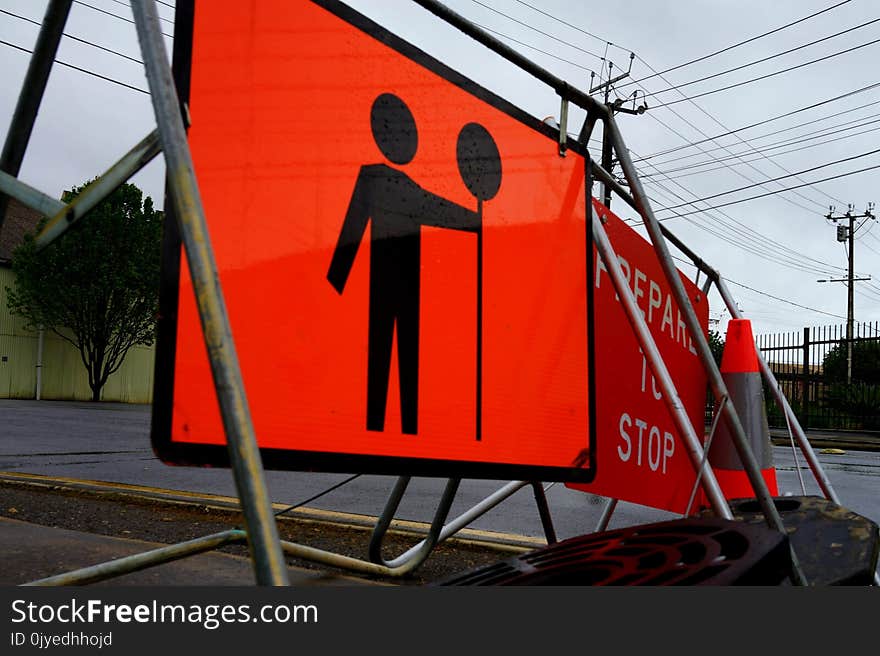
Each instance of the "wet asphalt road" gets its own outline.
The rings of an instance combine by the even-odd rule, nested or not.
[[[34,401],[0,400],[3,433],[0,439],[0,471],[96,480],[234,496],[236,492],[231,470],[168,466],[155,459],[149,442],[150,406]],[[845,507],[880,523],[880,452],[848,451],[842,454],[823,454],[816,450],[825,473]],[[606,500],[555,484],[546,491],[557,536],[561,539],[594,531]],[[316,508],[368,515],[380,515],[396,477],[363,475],[307,505]],[[473,528],[540,537],[544,536],[531,488],[526,487],[471,524]],[[333,474],[270,471],[265,474],[272,501],[295,504],[349,478],[349,474]],[[791,447],[773,447],[780,494],[822,494],[803,457],[798,451],[797,467]],[[445,479],[413,479],[396,516],[400,520],[430,521],[445,484]],[[464,480],[461,485],[451,516],[458,516],[504,485],[507,481]],[[609,528],[675,518],[671,513],[621,501],[616,509]]]

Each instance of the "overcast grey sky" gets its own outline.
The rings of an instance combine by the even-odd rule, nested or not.
[[[618,115],[620,126],[660,219],[727,278],[756,334],[845,322],[847,292],[843,283],[819,283],[816,279],[845,277],[848,254],[825,216],[833,204],[840,215],[851,202],[859,214],[880,197],[875,191],[880,169],[844,174],[880,165],[880,97],[876,64],[880,37],[880,4],[874,0],[628,0],[618,3],[566,0],[446,0],[447,4],[572,84],[585,89],[607,75],[607,61],[613,62],[613,76],[627,69],[634,52],[631,78],[617,85],[618,94],[647,100],[650,110],[641,116]],[[55,66],[21,174],[23,180],[53,195],[101,173],[155,126],[147,94],[61,65]],[[348,0],[347,4],[539,118],[559,114],[559,101],[555,93],[407,0]],[[65,37],[57,59],[143,90],[147,88],[142,66],[130,10],[122,0],[85,0],[74,3],[66,34],[116,52],[111,52]],[[14,47],[32,48],[47,3],[43,0],[0,0],[0,65],[4,83],[0,89],[0,124],[4,138],[29,55]],[[856,321],[880,321],[880,229],[870,220],[856,232],[855,272],[873,280],[855,283]],[[161,205],[164,169],[157,160],[133,180]],[[173,35],[173,0],[159,4],[165,31]],[[728,316],[714,295],[710,310],[723,330]],[[750,188],[694,205],[691,201],[742,187]],[[635,215],[619,200],[612,207],[626,219]],[[801,21],[738,47],[726,48],[797,21]],[[584,115],[574,110],[571,129],[576,132]],[[680,265],[691,276],[694,268]]]

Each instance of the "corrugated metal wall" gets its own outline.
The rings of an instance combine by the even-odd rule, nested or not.
[[[11,270],[0,266],[0,398],[35,398],[37,377],[36,370],[38,347],[38,336],[37,332],[25,331],[23,320],[8,313],[6,288],[13,285],[14,277]],[[89,400],[91,396],[87,374],[77,349],[47,330],[44,336],[42,372],[41,398],[63,400]],[[129,351],[121,368],[109,378],[103,389],[102,400],[135,403],[150,403],[152,399],[154,347],[135,346]]]

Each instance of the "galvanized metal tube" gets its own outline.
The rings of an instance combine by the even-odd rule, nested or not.
[[[383,565],[396,572],[403,573],[413,570],[426,560],[438,542],[446,519],[460,484],[460,479],[450,477],[445,488],[426,538],[413,548],[398,557],[388,561],[384,560],[381,555],[382,541],[390,524],[390,520],[386,523],[381,521],[374,532],[369,547],[370,558],[374,563]],[[397,497],[393,502],[395,510],[401,498]]]
[[[92,182],[70,203],[64,206],[59,212],[55,213],[36,237],[37,250],[44,248],[61,235],[70,227],[106,198],[116,189],[153,160],[162,151],[158,130],[154,130],[101,176]]]
[[[547,543],[552,544],[558,542],[544,488],[540,482],[533,482],[532,486],[535,499]]]
[[[51,197],[19,180],[11,174],[0,171],[0,193],[14,198],[27,207],[36,211],[45,216],[51,216],[64,209],[66,204],[57,199]]]
[[[710,278],[706,285],[710,284],[713,273],[717,278],[717,272],[702,259],[698,256],[670,231],[660,223],[659,228],[663,236],[672,243],[684,254],[690,259],[697,268],[707,274]],[[639,206],[629,192],[609,173],[593,161],[591,165],[595,176],[610,187],[619,196],[636,211],[640,211]],[[703,292],[708,294],[708,288],[704,285]]]
[[[371,534],[371,539],[368,548],[368,555],[371,561],[378,564],[384,563],[381,553],[382,544],[384,537],[392,522],[400,503],[411,480],[411,476],[400,476],[396,480],[391,492]]]
[[[279,543],[284,552],[291,556],[330,566],[372,575],[393,577],[402,575],[406,573],[393,571],[386,566],[300,544],[283,540]]]
[[[440,532],[437,539],[438,544],[456,533],[509,497],[528,483],[524,481],[512,481],[504,486],[445,525]],[[399,556],[398,560],[410,559],[424,547],[422,541]]]
[[[709,378],[709,384],[717,400],[729,396],[698,319],[671,258],[663,236],[643,189],[622,137],[613,118],[605,120],[605,127],[613,141],[618,158],[651,239],[672,294],[677,303],[703,366]],[[739,418],[731,404],[725,404],[723,408],[734,438],[736,448],[770,525],[782,531],[784,527],[773,503],[757,462],[749,446]]]
[[[28,586],[55,586],[84,585],[101,581],[138,571],[216,549],[225,545],[246,541],[246,533],[239,529],[233,529],[169,546],[159,548],[58,575],[41,579],[23,585]]]
[[[152,0],[134,0],[132,7],[166,163],[171,199],[187,258],[227,441],[232,468],[245,519],[249,544],[254,562],[257,583],[261,585],[288,585],[289,581],[286,565],[263,473],[262,465],[211,245],[177,95],[168,61],[155,4]]]
[[[284,552],[291,556],[307,560],[329,566],[370,575],[397,578],[410,574],[420,562],[411,561],[397,567],[389,567],[383,564],[379,564],[297,543],[281,540],[281,546]]]
[[[703,453],[701,446],[701,441],[692,425],[666,366],[647,325],[637,306],[631,290],[627,284],[612,246],[599,218],[594,209],[592,219],[594,240],[599,254],[603,261],[635,335],[650,365],[651,369],[661,386],[663,397],[671,416],[684,442],[686,451],[692,463],[695,472],[699,471]],[[713,509],[720,518],[731,519],[732,515],[712,469],[706,471],[703,481],[703,485]]]
[[[793,427],[795,436],[810,465],[812,471],[826,498],[835,503],[840,503],[800,425],[786,397],[779,388],[778,382],[761,352],[757,351],[759,363],[763,377],[789,422],[790,432]],[[676,246],[680,251],[690,258],[694,265],[708,276],[707,285],[714,282],[733,318],[744,318],[717,270],[710,266],[690,249],[674,234],[661,224],[659,228],[663,236]],[[641,212],[633,197],[609,174],[596,164],[592,163],[594,174],[612,187],[614,191],[634,209]],[[880,574],[875,579],[875,584],[880,586]],[[704,288],[704,292],[708,293],[708,289]]]
[[[286,554],[327,565],[373,575],[396,577],[403,576],[411,572],[424,561],[425,546],[427,541],[423,540],[396,558],[392,567],[382,561],[378,562],[370,562],[286,541],[280,542]],[[476,505],[444,526],[437,536],[436,543],[442,542],[469,524],[475,519],[493,508],[529,483],[524,481],[511,481]]]
[[[721,416],[720,407],[719,403],[719,411],[715,413],[713,419],[708,437],[703,448],[703,456],[694,486],[691,493],[683,517],[689,516],[692,505],[696,497],[696,493],[699,487],[699,482],[703,476],[706,464],[707,464],[709,451],[716,432],[719,420]],[[730,400],[725,398],[721,400],[721,404],[726,403]]]
[[[636,202],[634,198],[602,167],[591,161],[591,167],[593,174],[616,193],[632,207],[641,213],[640,207]],[[700,447],[698,437],[697,440],[696,450],[700,455],[695,459],[696,452],[688,451],[697,472],[696,484],[701,480],[704,473],[704,451]],[[730,518],[730,512],[728,504],[724,501],[723,506],[727,513],[726,517]],[[716,480],[714,485],[718,488],[718,494],[723,498],[722,494]],[[693,430],[688,419],[686,424]],[[693,440],[688,440],[688,444],[692,447],[691,442]],[[598,220],[594,215],[594,222]],[[714,481],[714,473],[711,476]],[[718,512],[717,508],[714,509]]]
[[[789,417],[783,408],[783,413],[785,416],[787,429],[789,436],[789,441],[791,446],[795,469],[797,473],[802,495],[806,496],[807,494],[805,484],[801,470],[798,454],[791,422]]]
[[[436,0],[414,0],[416,3],[514,64],[529,74],[553,88],[563,98],[567,98],[572,102],[589,112],[597,111],[603,116],[607,114],[606,107],[586,93],[570,85],[565,81],[533,62],[503,42],[499,40],[466,18]]]
[[[618,503],[618,500],[614,498],[609,498],[606,503],[596,527],[595,532],[601,532],[606,531],[614,511]]]
[[[664,237],[640,181],[621,134],[612,116],[607,116],[604,125],[613,142],[614,149],[646,227],[672,293],[678,305],[709,379],[709,384],[717,400],[729,395],[696,315],[666,246]],[[786,530],[745,434],[740,418],[732,404],[726,403],[722,408],[738,454],[769,526],[784,534]],[[794,552],[792,554],[793,583],[805,584],[804,577]]]
[[[57,50],[73,0],[51,0],[47,7],[22,86],[0,157],[0,170],[14,177],[18,176],[34,125]],[[8,204],[8,198],[0,193],[0,230],[2,228]]]

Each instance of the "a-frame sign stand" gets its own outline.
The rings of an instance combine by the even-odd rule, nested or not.
[[[33,582],[41,586],[89,583],[246,540],[249,544],[257,585],[288,585],[285,553],[374,574],[397,575],[410,571],[426,558],[432,547],[530,482],[514,481],[450,523],[445,523],[459,480],[450,479],[426,541],[389,563],[381,557],[381,542],[410,477],[401,476],[370,544],[371,563],[280,541],[265,481],[261,459],[244,389],[187,139],[184,108],[179,101],[162,36],[154,0],[131,1],[158,128],[67,206],[18,181],[17,175],[72,0],[51,0],[6,142],[0,175],[0,191],[52,218],[37,242],[43,247],[160,153],[164,153],[167,171],[168,216],[176,222],[187,257],[231,463],[246,526],[138,555]],[[579,139],[584,147],[595,123],[601,120],[632,191],[627,192],[594,162],[585,170],[587,191],[593,177],[610,186],[641,215],[719,405],[720,420],[726,421],[769,528],[786,532],[732,403],[667,247],[667,239],[687,254],[717,287],[734,317],[740,314],[722,278],[658,223],[609,109],[532,62],[435,0],[414,1],[554,89],[561,99],[565,118],[569,102],[586,109],[588,117]],[[706,465],[702,438],[689,420],[668,369],[639,310],[602,222],[593,212],[592,236],[636,337],[663,392],[664,399],[712,509],[721,519],[733,518],[711,467]],[[761,371],[775,394],[826,497],[836,502],[836,496],[766,362],[761,358]],[[532,482],[549,542],[552,538],[552,525],[540,485]],[[808,584],[792,552],[792,583]],[[567,135],[565,121],[560,127],[559,153],[565,152]],[[603,529],[615,505],[611,499],[599,527]]]

